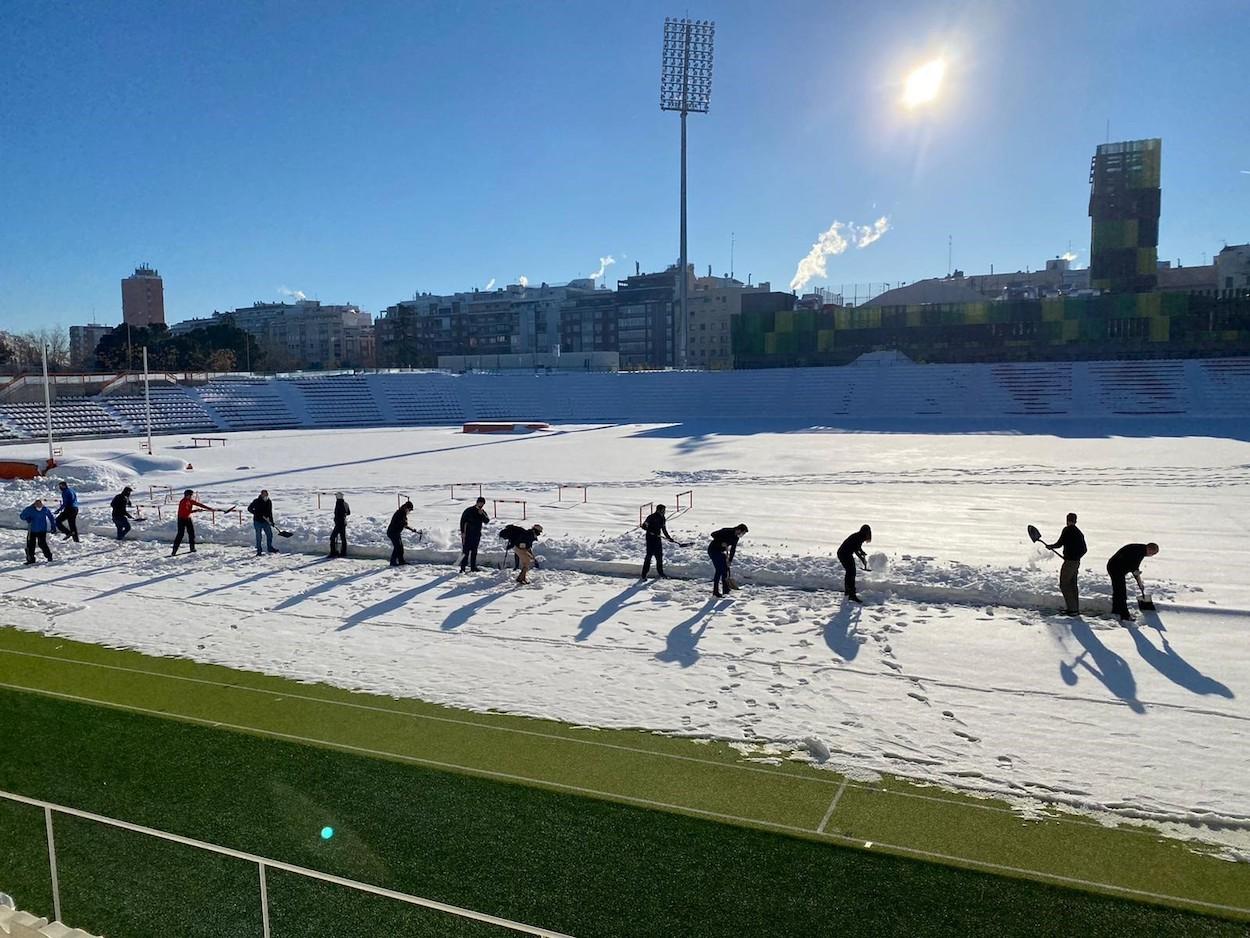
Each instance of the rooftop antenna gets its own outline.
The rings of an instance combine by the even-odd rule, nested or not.
[[[734,279],[734,260],[735,238],[735,233],[731,231],[731,259],[729,275],[730,279]]]
[[[953,235],[948,234],[948,269],[947,276],[951,277],[952,267],[953,239]]]
[[[1110,121],[1108,117],[1106,120],[1106,138],[1105,142],[1109,144],[1110,142]]]

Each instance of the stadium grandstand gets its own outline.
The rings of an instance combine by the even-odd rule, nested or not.
[[[765,419],[781,415],[819,425],[830,420],[1086,418],[1129,416],[1250,417],[1250,358],[917,364],[899,352],[873,352],[844,367],[776,368],[732,372],[662,371],[629,373],[457,374],[435,371],[284,376],[163,375],[151,385],[150,403],[153,434],[262,430],[443,425],[502,419],[572,422],[667,422],[721,418]],[[56,438],[110,437],[146,433],[147,407],[142,386],[130,376],[54,376],[51,421]],[[41,379],[22,376],[0,388],[0,443],[42,438],[48,430]]]

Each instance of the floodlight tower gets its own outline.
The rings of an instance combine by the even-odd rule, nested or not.
[[[686,119],[688,112],[707,113],[710,105],[713,60],[714,22],[683,18],[665,18],[661,78],[661,110],[679,111],[681,130],[680,163],[680,237],[678,333],[675,354],[677,367],[686,367],[688,330],[687,307],[687,220]]]

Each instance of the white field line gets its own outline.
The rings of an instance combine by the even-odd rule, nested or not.
[[[856,847],[863,847],[864,840],[808,828],[594,789],[531,777],[445,762],[292,734],[104,701],[81,696],[0,682],[2,688],[163,718],[170,718],[214,728],[226,728],[258,736],[320,746],[326,748],[436,768],[465,774],[533,785],[619,802],[805,835],[814,835]],[[1250,908],[1160,893],[1091,880],[877,841],[872,841],[874,846],[916,858],[956,864],[970,868],[1005,873],[1132,896],[1250,915]]]
[[[329,706],[523,736],[579,745],[774,777],[782,780],[841,786],[839,792],[845,787],[916,800],[1017,816],[1019,811],[1008,806],[884,788],[871,784],[851,783],[848,777],[823,778],[786,772],[764,766],[752,766],[558,734],[386,707],[320,697],[294,691],[278,690],[220,681],[39,653],[0,648],[0,654],[37,659],[207,686],[232,691],[242,691]],[[1101,822],[1064,813],[1048,817],[1048,821],[1094,828],[1105,828]],[[1005,797],[1027,797],[1016,793],[970,789],[971,797],[998,795]],[[1065,802],[1030,793],[1028,799],[1046,805],[1065,807]],[[1120,832],[1157,838],[1157,831],[1129,827]],[[834,805],[840,797],[840,793],[834,798]]]
[[[841,785],[833,797],[823,818],[817,828],[817,832],[824,834],[827,825],[848,785],[849,778],[844,778]]]

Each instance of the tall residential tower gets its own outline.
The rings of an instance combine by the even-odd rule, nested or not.
[[[137,327],[158,324],[165,325],[165,316],[163,298],[163,282],[158,272],[146,264],[136,268],[134,274],[121,280],[123,323]]]
[[[1153,138],[1099,145],[1091,162],[1089,214],[1091,218],[1090,287],[1116,293],[1138,293],[1153,291],[1157,284],[1157,253],[1160,213],[1161,139]]]

